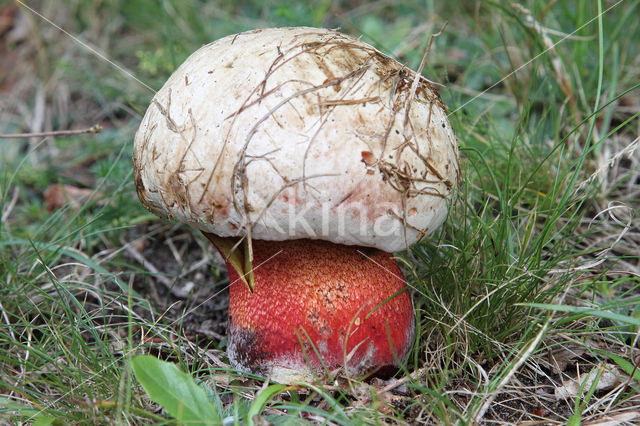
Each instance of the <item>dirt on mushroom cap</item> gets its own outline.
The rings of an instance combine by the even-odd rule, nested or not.
[[[199,49],[180,66],[154,98],[135,137],[134,166],[138,195],[147,208],[162,217],[180,220],[202,230],[222,236],[250,236],[256,239],[281,240],[293,238],[324,239],[335,243],[374,246],[390,252],[404,249],[440,226],[447,212],[447,200],[459,173],[456,141],[437,91],[425,79],[361,41],[331,30],[308,28],[283,28],[252,31],[224,38]],[[411,89],[414,78],[421,78],[414,94]]]

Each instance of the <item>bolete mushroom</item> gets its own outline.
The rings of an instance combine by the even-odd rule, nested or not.
[[[284,383],[310,379],[338,368],[353,376],[398,367],[411,349],[414,331],[414,312],[404,277],[391,253],[406,249],[440,226],[447,213],[449,197],[459,173],[456,140],[437,90],[424,78],[360,40],[332,30],[309,28],[272,28],[231,35],[200,48],[179,67],[153,99],[135,137],[134,166],[137,194],[146,208],[160,217],[177,220],[199,229],[219,249],[227,263],[230,282],[228,357],[233,368],[258,373]]]

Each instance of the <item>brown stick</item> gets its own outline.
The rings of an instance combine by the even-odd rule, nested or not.
[[[35,133],[4,134],[0,134],[0,138],[23,138],[40,137],[44,137],[66,135],[73,135],[89,133],[99,133],[102,131],[102,127],[99,125],[95,125],[89,128],[76,130],[63,130],[47,132]]]

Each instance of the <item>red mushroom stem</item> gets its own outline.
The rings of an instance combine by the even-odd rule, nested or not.
[[[376,249],[339,245],[323,241],[302,239],[281,242],[253,241],[255,290],[251,292],[233,267],[228,263],[230,290],[228,334],[228,354],[233,368],[265,375],[278,382],[290,382],[309,379],[340,367],[346,367],[347,374],[360,375],[372,372],[386,374],[397,369],[411,347],[414,333],[414,317],[411,298],[401,271],[391,254]]]

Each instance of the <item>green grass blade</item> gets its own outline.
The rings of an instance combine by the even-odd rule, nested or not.
[[[524,303],[519,305],[542,309],[574,313],[583,316],[594,316],[631,325],[640,326],[640,318],[636,318],[631,316],[619,314],[608,311],[598,309],[563,305],[546,304],[536,303]]]
[[[251,405],[247,415],[246,423],[250,426],[254,425],[253,417],[261,414],[269,400],[276,395],[282,392],[286,391],[287,387],[281,384],[276,384],[269,386],[260,392]]]

